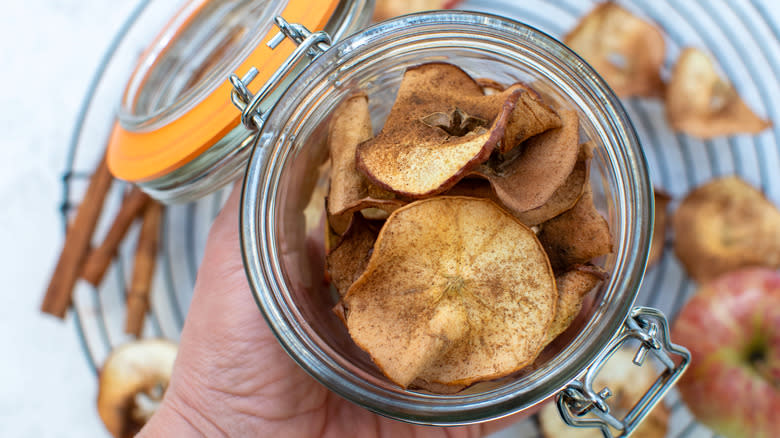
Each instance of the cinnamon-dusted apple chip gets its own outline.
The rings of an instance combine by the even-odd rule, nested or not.
[[[517,86],[527,91],[521,95],[509,120],[505,132],[505,137],[498,147],[499,151],[504,154],[508,153],[513,149],[528,139],[551,129],[562,127],[561,118],[543,102],[541,96],[534,90],[521,84],[515,84],[503,93],[509,92]]]
[[[347,99],[339,105],[334,112],[330,123],[328,140],[331,162],[331,180],[327,204],[328,214],[332,217],[330,223],[336,233],[341,234],[346,230],[342,227],[348,223],[351,214],[362,209],[372,207],[381,209],[389,212],[394,210],[404,203],[393,194],[376,187],[357,171],[355,163],[356,149],[359,143],[370,139],[373,135],[367,96],[359,93]]]
[[[586,142],[580,146],[579,154],[574,168],[571,173],[563,183],[542,206],[516,214],[516,217],[525,224],[530,226],[539,224],[555,217],[573,208],[584,192],[586,187],[589,183],[590,169],[590,161],[593,156],[594,143],[590,142]]]
[[[666,94],[667,119],[673,129],[704,139],[741,133],[756,134],[771,126],[771,122],[762,119],[755,114],[739,96],[731,83],[719,75],[710,57],[699,49],[687,47],[681,54],[673,70],[671,79]]]
[[[539,238],[548,254],[552,267],[556,273],[561,273],[566,271],[572,266],[585,263],[596,257],[610,253],[612,249],[612,240],[607,222],[596,209],[593,200],[593,193],[589,184],[581,197],[572,209],[544,223]]]
[[[606,272],[594,265],[576,265],[566,272],[556,277],[558,297],[556,313],[544,344],[547,345],[568,328],[580,312],[585,296],[602,281],[606,278]]]
[[[654,216],[654,231],[647,263],[648,268],[659,261],[663,254],[666,239],[667,217],[667,210],[668,206],[671,201],[671,197],[666,193],[658,189],[654,189],[654,196],[655,209]]]
[[[504,140],[499,145],[499,151],[504,154],[509,152],[524,141],[533,136],[554,128],[561,127],[561,121],[557,114],[547,105],[543,101],[542,97],[533,89],[520,83],[515,84],[508,88],[494,80],[485,78],[481,78],[476,80],[486,96],[490,96],[510,91],[513,87],[522,89],[526,91],[521,97],[507,124]]]
[[[393,212],[381,231],[366,269],[343,298],[348,329],[355,343],[369,353],[376,364],[388,378],[404,388],[419,376],[423,381],[453,385],[467,385],[479,380],[496,378],[518,370],[532,361],[540,349],[554,317],[557,294],[554,278],[545,253],[533,232],[491,201],[464,197],[437,197],[412,203]]]
[[[675,236],[674,247],[676,253],[689,275],[700,283],[741,267],[754,266],[780,267],[780,211],[758,190],[738,177],[732,176],[713,180],[695,189],[684,198],[674,214],[672,221]]]
[[[615,3],[605,2],[595,7],[591,12],[584,16],[576,27],[564,37],[564,43],[590,63],[620,97],[639,96],[651,97],[661,95],[663,88],[660,72],[665,57],[665,44],[663,34],[652,24],[637,17]]]
[[[331,282],[342,296],[346,293],[349,288],[365,269],[378,234],[378,229],[371,224],[360,214],[353,214],[352,220],[347,230],[336,245],[326,256],[326,260]]]
[[[590,159],[593,155],[593,142],[588,142],[581,145],[577,161],[573,170],[564,182],[542,206],[523,212],[516,212],[507,206],[503,204],[492,189],[490,182],[481,178],[467,178],[462,180],[444,194],[450,196],[468,196],[489,199],[502,206],[527,226],[537,225],[559,215],[572,208],[582,195],[589,180]]]
[[[579,154],[579,121],[575,111],[562,109],[558,112],[562,122],[562,127],[547,131],[532,138],[525,142],[520,156],[502,163],[481,166],[476,172],[489,180],[500,202],[513,212],[520,213],[541,207],[562,186],[574,169]]]
[[[556,126],[560,123],[556,114],[542,103],[537,95],[521,84],[516,84],[497,94],[485,96],[480,86],[464,71],[453,65],[441,63],[431,63],[408,69],[405,73],[397,97],[382,131],[374,138],[359,145],[357,151],[357,165],[359,170],[378,186],[405,197],[419,198],[443,192],[488,158],[495,148],[507,152],[525,138]]]

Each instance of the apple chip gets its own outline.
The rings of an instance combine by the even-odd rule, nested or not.
[[[574,29],[564,37],[564,43],[581,56],[601,75],[619,97],[640,96],[650,97],[662,95],[663,87],[660,72],[665,57],[665,44],[663,34],[652,24],[637,17],[615,3],[607,2],[600,4],[584,17]]]
[[[338,235],[344,232],[344,225],[348,223],[351,213],[366,208],[373,207],[388,211],[392,211],[404,203],[393,194],[374,186],[357,171],[355,163],[356,149],[359,143],[370,139],[373,135],[367,97],[364,93],[350,97],[341,103],[334,112],[329,128],[328,141],[332,165],[330,186],[327,207],[331,225]]]
[[[542,206],[516,214],[516,217],[525,224],[530,226],[539,224],[555,217],[573,208],[584,192],[589,182],[590,170],[590,161],[593,156],[593,152],[594,146],[592,142],[586,142],[580,146],[579,154],[574,169],[564,182],[550,197]]]
[[[524,139],[560,124],[558,116],[541,102],[536,94],[521,84],[516,84],[497,94],[485,96],[479,84],[457,66],[443,63],[429,63],[409,69],[405,72],[396,100],[381,132],[374,138],[359,145],[357,149],[357,168],[377,186],[405,197],[420,198],[440,193],[448,189],[469,172],[488,159],[495,148],[507,152]]]
[[[509,92],[514,88],[519,87],[526,91],[520,98],[507,124],[504,140],[498,145],[499,152],[506,154],[526,140],[531,137],[551,129],[561,127],[560,117],[547,105],[543,101],[542,97],[533,89],[520,83],[515,84],[508,88],[492,79],[481,78],[476,81],[482,89],[484,95],[489,96]]]
[[[654,214],[654,231],[647,263],[648,268],[658,262],[663,254],[666,239],[667,217],[667,211],[668,205],[671,201],[671,197],[665,192],[655,189],[654,194],[655,211]]]
[[[499,144],[498,148],[499,152],[506,154],[528,139],[551,129],[562,127],[561,118],[551,109],[543,103],[538,93],[532,89],[521,84],[515,84],[502,93],[509,93],[517,86],[526,91],[521,95],[509,120],[505,132],[505,138]]]
[[[554,317],[557,293],[551,268],[542,247],[531,230],[489,200],[463,197],[435,197],[410,204],[394,212],[381,231],[366,269],[343,298],[349,332],[356,344],[369,353],[375,363],[389,379],[405,388],[418,377],[424,381],[449,385],[467,385],[479,380],[496,378],[518,370],[530,363],[540,351]]]
[[[579,122],[576,112],[571,110],[560,110],[559,115],[562,121],[562,127],[547,131],[532,138],[524,143],[522,153],[514,159],[480,167],[477,173],[488,179],[501,203],[513,212],[520,213],[541,207],[562,186],[574,169],[579,153]]]
[[[453,185],[469,171],[488,158],[497,144],[503,137],[507,119],[513,109],[520,92],[515,93],[501,105],[500,115],[493,117],[485,117],[464,106],[463,97],[484,97],[478,84],[459,68],[449,64],[433,63],[408,69],[405,73],[395,102],[381,132],[373,139],[362,143],[357,150],[357,166],[368,178],[381,187],[404,196],[417,198],[442,192]],[[463,133],[463,120],[481,120],[483,124],[473,123],[471,131]]]
[[[592,188],[588,184],[584,193],[572,209],[544,223],[539,238],[548,254],[553,269],[557,273],[565,272],[572,266],[585,263],[596,257],[610,253],[612,249],[612,242],[608,224],[596,209],[593,200]]]
[[[568,328],[572,323],[581,310],[585,296],[603,280],[606,278],[606,272],[595,266],[591,265],[577,265],[570,270],[556,277],[557,290],[558,294],[556,313],[544,344],[547,345]]]
[[[713,180],[695,189],[684,198],[674,214],[672,221],[675,236],[674,247],[677,256],[690,276],[699,282],[704,282],[726,272],[742,267],[753,266],[780,267],[780,211],[758,190],[735,175]]]
[[[704,139],[741,133],[756,134],[771,126],[771,122],[760,118],[750,109],[737,93],[732,84],[720,76],[710,57],[699,49],[687,47],[681,54],[673,70],[671,80],[666,93],[667,119],[673,129]]]
[[[365,269],[378,234],[378,230],[371,226],[361,214],[354,214],[351,222],[347,230],[336,245],[326,256],[326,260],[331,282],[343,297],[349,288]]]

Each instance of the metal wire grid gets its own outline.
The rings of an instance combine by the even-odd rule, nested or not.
[[[662,187],[678,199],[692,188],[716,176],[736,173],[761,189],[776,203],[780,200],[780,151],[778,147],[780,111],[778,77],[780,70],[780,23],[770,18],[770,0],[724,0],[720,1],[635,0],[618,2],[627,8],[660,24],[667,36],[667,56],[663,73],[668,75],[680,49],[689,45],[704,47],[716,57],[725,74],[733,80],[742,96],[760,113],[776,122],[772,130],[757,136],[739,136],[703,141],[671,132],[666,123],[660,101],[633,98],[623,100],[643,145],[656,187]],[[208,228],[222,205],[227,189],[194,203],[167,208],[163,223],[157,273],[153,287],[151,308],[143,336],[178,339],[188,307]],[[99,290],[83,284],[77,286],[73,316],[78,335],[89,365],[95,371],[111,348],[127,340],[119,328],[124,319],[125,287],[132,262],[132,242],[122,247]],[[85,142],[81,131],[90,118],[97,90],[123,39],[150,2],[143,0],[136,7],[112,40],[93,78],[76,122],[62,179],[62,222],[65,229],[73,206],[77,204],[89,175],[91,160],[75,160],[78,153],[101,151],[103,143]],[[464,2],[461,8],[495,13],[520,20],[559,38],[597,2],[593,0],[474,0]],[[638,299],[639,303],[659,308],[672,320],[695,288],[671,252],[671,240],[667,239],[663,258],[648,271]],[[666,401],[672,413],[670,437],[715,436],[693,419],[676,393],[671,393]],[[119,187],[110,196],[109,202],[117,203],[123,191]]]

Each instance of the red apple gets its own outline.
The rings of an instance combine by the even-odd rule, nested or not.
[[[728,437],[772,438],[780,436],[780,273],[766,268],[748,268],[726,274],[701,286],[699,290],[681,311],[674,325],[672,339],[688,348],[692,356],[690,367],[680,380],[678,386],[683,399],[697,418],[716,432]]]

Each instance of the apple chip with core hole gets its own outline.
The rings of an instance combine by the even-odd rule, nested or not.
[[[753,266],[780,267],[780,211],[758,190],[736,176],[731,176],[713,180],[695,189],[684,198],[674,214],[672,221],[675,236],[674,247],[677,256],[690,276],[700,283],[741,267]]]
[[[517,214],[541,207],[563,185],[574,169],[579,153],[579,122],[576,112],[571,110],[560,110],[559,115],[562,121],[561,127],[547,131],[532,138],[524,143],[522,153],[513,159],[481,166],[476,173],[489,180],[498,198],[505,207]]]
[[[328,141],[332,166],[329,192],[327,206],[331,225],[338,234],[345,232],[343,226],[349,222],[348,218],[353,212],[372,207],[388,211],[392,211],[404,203],[393,194],[383,190],[370,183],[356,169],[355,157],[358,144],[370,139],[373,135],[367,96],[362,93],[351,97],[340,104],[334,112],[329,127]]]
[[[408,69],[404,74],[396,100],[381,132],[374,138],[359,145],[357,149],[357,168],[378,186],[405,197],[418,198],[442,193],[487,159],[497,146],[501,150],[508,150],[515,145],[499,145],[506,138],[521,139],[554,126],[557,121],[557,115],[538,101],[533,92],[519,83],[497,94],[485,96],[480,85],[461,69],[453,65],[441,63],[431,63]],[[536,122],[538,113],[549,112],[550,126]]]
[[[455,385],[467,385],[477,381],[500,377],[518,370],[531,363],[541,349],[555,314],[557,295],[554,277],[543,249],[531,230],[489,200],[463,197],[437,197],[408,204],[392,214],[381,231],[366,269],[343,298],[349,332],[356,344],[369,353],[375,363],[388,378],[404,388],[418,377],[427,382]]]
[[[668,205],[671,201],[671,197],[663,191],[656,189],[654,193],[655,212],[654,213],[654,228],[649,257],[647,263],[648,268],[658,262],[663,254],[666,239],[667,217],[667,211]]]
[[[741,133],[756,134],[771,126],[770,122],[762,119],[755,114],[738,95],[732,84],[720,76],[711,58],[699,49],[687,47],[681,54],[673,70],[671,79],[666,92],[666,108],[668,122],[674,130],[682,132],[704,139]]]
[[[574,267],[570,270],[556,277],[557,291],[558,296],[557,300],[556,313],[544,344],[547,345],[568,328],[572,323],[581,310],[585,296],[603,280],[606,278],[606,272],[596,266],[590,265],[579,265]]]
[[[362,273],[368,263],[369,257],[379,232],[359,214],[354,214],[352,221],[341,239],[326,256],[327,265],[332,283],[342,297],[354,282]]]
[[[597,257],[610,253],[612,249],[612,240],[607,222],[596,209],[593,200],[593,193],[589,184],[581,197],[572,209],[542,224],[539,238],[548,254],[552,266],[556,273],[566,272],[571,266],[585,263]]]
[[[114,438],[122,438],[135,436],[154,413],[162,401],[163,394],[169,382],[178,348],[173,342],[156,339],[133,341],[116,348],[108,357],[99,372],[99,389],[97,402],[98,412],[106,427]]]
[[[572,31],[564,37],[564,43],[581,56],[601,75],[619,97],[640,96],[650,97],[662,95],[663,87],[660,72],[665,57],[665,44],[663,34],[652,24],[637,17],[615,3],[607,2],[599,5],[586,15]]]

